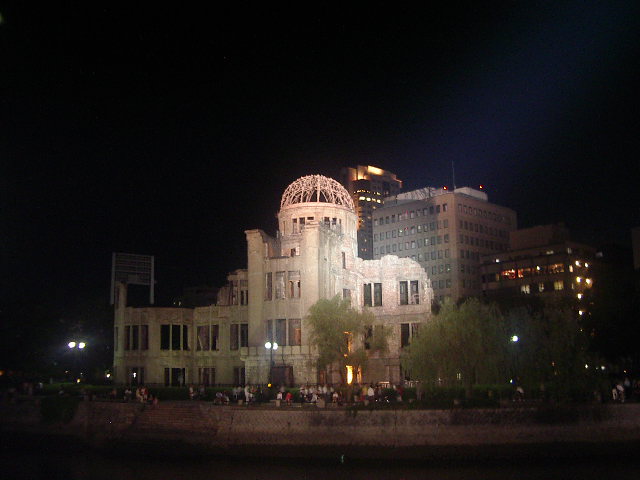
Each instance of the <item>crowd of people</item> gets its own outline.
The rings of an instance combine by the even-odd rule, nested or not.
[[[313,385],[305,384],[300,386],[297,396],[292,390],[281,386],[276,389],[275,398],[279,405],[308,404],[316,405],[320,402],[327,404],[332,403],[337,405],[385,403],[402,402],[405,389],[400,385],[394,385],[390,386],[378,384],[368,384],[354,385],[349,388],[335,388],[331,385]],[[204,385],[199,386],[189,385],[188,390],[190,400],[213,400],[214,404],[221,405],[238,404],[251,405],[264,402],[273,398],[273,390],[265,386],[247,384],[243,387],[236,386],[228,390],[217,390],[212,399],[207,395]]]

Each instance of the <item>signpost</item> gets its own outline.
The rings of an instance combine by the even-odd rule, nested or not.
[[[126,284],[145,285],[150,285],[150,304],[154,304],[154,285],[155,281],[154,276],[154,256],[123,253],[112,253],[111,293],[110,300],[113,306],[115,298],[115,288],[116,282],[122,282]]]

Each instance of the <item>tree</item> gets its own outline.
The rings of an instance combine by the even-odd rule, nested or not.
[[[589,393],[595,386],[594,370],[600,364],[594,354],[589,351],[589,339],[577,313],[568,305],[560,300],[546,300],[539,309],[522,307],[510,310],[506,315],[506,320],[512,333],[518,335],[518,343],[511,346],[513,355],[512,371],[521,381],[531,387],[540,387],[549,388],[556,400],[568,400],[574,392]]]
[[[485,304],[474,298],[469,298],[459,305],[446,300],[437,315],[429,322],[421,326],[417,336],[405,351],[402,359],[403,367],[410,372],[413,377],[423,381],[448,384],[454,384],[461,381],[468,395],[475,383],[501,383],[505,380],[507,351],[509,339],[508,331],[500,313],[495,306]]]
[[[337,366],[343,383],[347,383],[347,366],[351,366],[354,372],[366,370],[369,352],[384,352],[388,350],[388,337],[391,331],[376,324],[374,315],[368,311],[359,312],[352,308],[349,300],[342,300],[337,296],[331,299],[321,299],[311,306],[306,320],[311,328],[310,339],[310,344],[316,348],[318,353],[317,362],[318,369],[323,370]]]

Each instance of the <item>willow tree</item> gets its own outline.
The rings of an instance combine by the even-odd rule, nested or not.
[[[438,313],[432,320],[421,326],[417,336],[405,350],[402,358],[403,366],[414,377],[422,381],[449,385],[461,383],[469,395],[474,384],[503,382],[507,375],[505,371],[509,338],[509,332],[497,308],[492,305],[485,304],[474,298],[470,298],[459,305],[446,301]]]
[[[349,300],[342,300],[337,296],[331,299],[321,299],[311,306],[306,321],[310,328],[309,344],[316,347],[318,354],[316,367],[320,370],[328,370],[333,367],[338,369],[343,383],[347,383],[347,366],[351,367],[354,372],[366,370],[369,353],[387,351],[390,330],[376,324],[374,315],[366,310],[360,312],[352,308]]]
[[[597,385],[598,378],[594,376],[594,367],[601,364],[597,357],[589,350],[589,339],[580,321],[580,316],[565,303],[556,299],[544,301],[539,309],[523,308],[510,310],[505,317],[513,333],[518,335],[518,343],[511,346],[514,356],[513,370],[520,382],[535,388],[544,386],[556,400],[566,400],[575,394],[591,392]]]

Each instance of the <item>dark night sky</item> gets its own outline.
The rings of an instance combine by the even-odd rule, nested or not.
[[[387,3],[369,3],[365,11],[277,8],[258,10],[152,4],[146,7],[118,6],[111,2],[62,2],[54,8],[20,1],[0,8],[0,210],[2,299],[26,298],[52,305],[68,305],[97,292],[108,299],[111,251],[156,254],[159,298],[177,293],[183,285],[224,284],[226,271],[246,267],[244,229],[260,228],[274,234],[280,196],[287,185],[302,175],[319,173],[336,177],[341,166],[372,164],[397,173],[409,188],[451,184],[451,165],[454,161],[457,186],[486,184],[490,200],[517,210],[520,227],[563,221],[583,240],[630,244],[630,228],[640,223],[637,189],[640,172],[638,156],[638,71],[640,19],[638,2],[496,2],[463,9],[410,11],[391,9]]]

